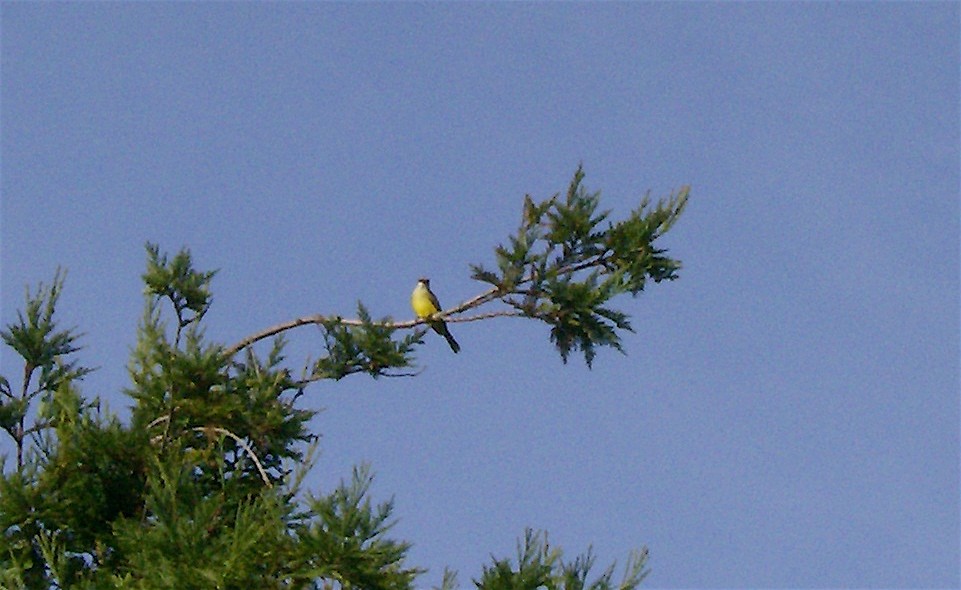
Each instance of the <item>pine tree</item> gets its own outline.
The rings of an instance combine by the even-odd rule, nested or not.
[[[202,321],[210,307],[213,272],[197,270],[188,249],[171,257],[148,243],[144,311],[129,366],[131,382],[125,393],[134,401],[129,425],[102,411],[98,400],[85,400],[78,383],[91,371],[77,360],[79,332],[61,328],[55,314],[65,277],[59,270],[50,285],[27,291],[25,310],[0,333],[0,338],[23,359],[24,371],[17,387],[0,375],[0,426],[16,447],[15,465],[3,463],[0,493],[0,587],[13,589],[68,588],[218,589],[247,588],[412,589],[423,570],[405,563],[410,544],[390,538],[393,502],[373,503],[370,497],[371,471],[362,465],[329,494],[312,495],[301,489],[318,439],[306,428],[314,413],[297,403],[311,382],[356,374],[414,376],[415,352],[428,328],[424,320],[374,319],[361,303],[355,319],[318,315],[293,319],[228,345],[206,340]],[[578,350],[590,367],[599,346],[621,350],[620,333],[631,330],[629,315],[610,306],[615,295],[641,293],[648,281],[675,280],[681,264],[653,245],[676,221],[687,202],[688,187],[652,206],[647,198],[621,222],[609,222],[610,212],[599,210],[600,193],[588,193],[581,185],[584,174],[579,167],[566,193],[538,202],[525,196],[519,230],[495,250],[496,270],[473,264],[472,277],[486,286],[480,294],[441,313],[446,322],[475,321],[510,315],[548,323],[551,340],[564,363]],[[634,589],[646,574],[647,550],[632,552],[619,582],[613,582],[614,565],[589,582],[594,557],[590,550],[570,561],[548,544],[546,534],[528,530],[519,544],[516,562],[495,558],[472,583],[479,588]],[[320,326],[325,341],[320,356],[295,377],[284,356],[285,335],[303,325]],[[443,588],[456,588],[456,575],[445,571]],[[270,338],[270,349],[260,356],[253,345]]]

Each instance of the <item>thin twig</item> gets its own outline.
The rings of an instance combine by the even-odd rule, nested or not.
[[[315,314],[317,315],[306,316],[271,326],[245,338],[224,350],[225,356],[231,357],[241,350],[261,340],[300,326],[325,323],[333,319],[326,316]],[[341,319],[340,322],[347,325],[362,325],[360,320],[347,320]]]
[[[315,374],[296,381],[292,382],[292,386],[296,388],[301,389],[312,383],[332,378],[330,375],[322,374]],[[414,372],[394,373],[377,373],[375,377],[416,377],[422,373],[423,369]],[[361,367],[348,370],[342,375],[335,378],[342,378],[350,375],[368,372],[370,371]]]
[[[157,425],[164,421],[169,421],[170,417],[170,413],[159,417],[149,423],[146,428],[148,429],[152,428]]]
[[[263,481],[269,487],[273,487],[256,454],[242,439],[228,430],[220,427],[210,426],[201,426],[192,428],[193,431],[207,433],[208,431],[222,434],[230,437],[250,455]],[[170,415],[164,415],[152,421],[147,427],[148,428],[155,426],[164,421],[169,421]],[[156,443],[160,436],[151,437],[151,444]]]
[[[263,481],[269,487],[273,487],[257,456],[249,446],[242,439],[226,429],[212,426],[207,427],[195,427],[191,430],[202,432],[213,431],[230,437],[250,455],[258,470]]]
[[[522,312],[513,310],[498,310],[500,311],[487,312],[475,315],[463,317],[445,317],[445,322],[452,323],[459,323],[477,321],[498,317],[522,317],[526,314]]]

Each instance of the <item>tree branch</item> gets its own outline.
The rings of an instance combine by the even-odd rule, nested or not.
[[[342,325],[360,327],[365,324],[359,319],[350,319],[316,314],[298,318],[277,324],[264,329],[245,338],[224,350],[224,355],[229,358],[233,356],[243,349],[265,339],[295,328],[307,325],[322,325],[335,320]],[[485,313],[463,318],[455,318],[450,316],[481,305],[492,299],[491,295],[498,292],[496,288],[488,291],[454,307],[435,314],[435,318],[443,318],[447,321],[454,322],[468,322],[503,316],[521,316],[522,314],[507,310]],[[404,329],[427,323],[426,319],[418,318],[399,322],[374,322],[375,325],[397,329]]]
[[[206,433],[210,431],[229,436],[249,454],[255,464],[262,479],[268,488],[273,487],[256,454],[247,443],[239,437],[228,430],[220,427],[208,426],[206,427],[194,427],[192,430]]]
[[[334,319],[320,314],[314,314],[316,315],[306,316],[271,326],[245,338],[224,350],[224,355],[229,358],[241,350],[259,341],[281,333],[285,331],[305,325],[316,324],[323,324]],[[363,323],[357,320],[337,318],[339,322],[346,325],[360,326]]]
[[[224,355],[229,358],[246,348],[260,341],[292,329],[307,325],[322,325],[336,319],[338,324],[359,327],[365,324],[359,319],[349,319],[319,314],[309,315],[270,326],[243,339],[224,350]],[[434,317],[454,323],[477,321],[497,317],[522,317],[524,313],[505,310],[485,313],[463,318],[451,317],[485,304],[503,295],[517,291],[503,291],[496,286],[451,308],[437,313]],[[405,329],[428,323],[423,317],[411,320],[397,322],[373,323],[377,325],[397,329]],[[598,265],[601,260],[597,259],[561,269],[560,274],[568,275],[587,268]],[[518,286],[532,282],[534,277],[528,274],[516,283]]]

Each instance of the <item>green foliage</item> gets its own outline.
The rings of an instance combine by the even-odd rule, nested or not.
[[[509,559],[494,559],[492,564],[484,567],[481,579],[473,581],[480,590],[628,590],[636,588],[647,574],[646,566],[647,556],[646,550],[633,553],[628,559],[621,582],[615,585],[611,583],[616,563],[608,567],[602,574],[589,583],[588,576],[596,560],[591,549],[569,562],[564,562],[562,550],[549,547],[546,534],[528,529],[522,542],[518,542],[516,567]]]
[[[127,558],[113,573],[114,580],[123,580],[122,587],[150,589],[213,588],[261,588],[308,587],[302,575],[299,584],[290,584],[293,572],[288,563],[292,556],[294,541],[287,533],[291,507],[282,495],[267,487],[238,501],[226,488],[209,493],[205,486],[199,486],[193,473],[186,466],[169,457],[164,463],[155,462],[145,489],[144,508],[150,518],[139,520],[127,519],[115,526],[117,550]]]
[[[173,306],[178,319],[178,336],[180,329],[192,323],[198,322],[208,310],[211,303],[210,282],[217,271],[201,272],[194,270],[189,250],[183,249],[169,261],[167,255],[160,253],[159,246],[148,243],[146,247],[148,258],[146,271],[142,276],[145,286],[145,295],[167,298]]]
[[[372,376],[409,376],[427,327],[423,320],[396,323],[390,318],[375,320],[360,302],[357,320],[313,315],[272,327],[230,346],[207,341],[201,324],[212,303],[211,281],[217,272],[197,270],[188,249],[170,257],[148,243],[144,312],[128,366],[130,384],[125,392],[133,402],[129,426],[101,412],[98,401],[82,397],[79,382],[90,370],[77,363],[78,332],[59,327],[55,313],[64,277],[58,269],[51,285],[27,291],[25,310],[0,332],[3,342],[23,358],[23,377],[18,387],[0,374],[0,428],[16,443],[17,461],[10,469],[0,457],[0,588],[244,589],[249,588],[412,589],[422,569],[405,564],[410,543],[390,538],[393,501],[376,504],[369,498],[373,478],[365,465],[327,495],[301,494],[300,485],[311,464],[317,438],[307,427],[315,412],[297,405],[310,382],[362,373]],[[599,210],[599,193],[588,193],[580,186],[584,174],[579,168],[563,200],[559,195],[540,203],[525,197],[521,229],[496,251],[497,271],[474,266],[474,277],[492,286],[487,292],[441,315],[454,315],[500,300],[509,310],[483,316],[516,315],[542,320],[550,326],[550,339],[566,363],[571,351],[581,350],[589,367],[600,345],[622,350],[619,331],[632,329],[627,314],[611,306],[616,295],[643,291],[646,280],[673,280],[681,264],[651,244],[672,226],[687,200],[687,189],[650,209],[647,198],[625,221],[609,223],[610,212]],[[589,583],[594,558],[591,550],[569,562],[546,542],[546,535],[527,530],[515,562],[495,558],[474,583],[478,588],[634,589],[645,576],[646,552],[632,554],[619,585],[612,585],[613,565]],[[319,327],[324,338],[319,359],[303,363],[300,377],[295,379],[284,355],[286,331],[309,323]],[[456,588],[456,574],[445,570],[442,589]]]
[[[326,319],[321,323],[324,331],[324,338],[327,355],[316,361],[313,365],[309,380],[328,379],[338,380],[355,373],[366,373],[374,377],[396,375],[395,370],[410,367],[413,361],[414,345],[421,344],[424,330],[416,330],[397,341],[392,338],[396,330],[389,317],[375,323],[365,306],[358,302],[359,325],[347,325],[338,317]]]
[[[111,526],[120,519],[137,516],[142,508],[138,499],[144,480],[143,456],[144,440],[138,432],[122,427],[116,419],[104,420],[98,418],[89,404],[85,404],[73,388],[63,384],[50,407],[43,411],[50,417],[52,435],[45,439],[41,452],[31,456],[22,468],[0,480],[0,530],[5,531],[5,552],[0,558],[10,557],[7,566],[21,571],[21,578],[35,588],[46,576],[39,535],[56,532],[56,546],[63,548],[64,554],[59,557],[60,571],[72,580],[80,575],[88,560],[97,560],[106,565],[113,562],[114,555],[104,551],[109,545],[112,535]]]
[[[77,340],[80,335],[73,329],[59,329],[54,320],[55,309],[63,287],[64,274],[59,267],[49,288],[41,283],[33,295],[27,288],[25,312],[18,312],[18,321],[0,331],[0,338],[23,358],[24,368],[20,392],[13,391],[7,377],[0,377],[0,427],[10,435],[16,443],[18,468],[23,466],[26,437],[39,435],[50,426],[42,419],[32,425],[27,426],[27,414],[30,406],[35,400],[46,401],[60,388],[82,378],[93,369],[80,366],[76,360],[67,360],[68,356],[79,350]]]
[[[472,264],[473,278],[491,285],[493,289],[481,301],[500,300],[524,316],[541,320],[551,327],[550,337],[565,364],[572,350],[580,350],[590,368],[598,346],[607,346],[623,352],[618,330],[632,331],[627,314],[613,309],[608,304],[615,296],[626,293],[635,296],[643,290],[648,279],[658,282],[677,279],[680,262],[665,256],[666,250],[654,247],[654,241],[670,229],[685,207],[689,192],[689,186],[652,207],[646,196],[624,221],[609,223],[610,211],[599,211],[600,192],[589,193],[582,185],[584,171],[578,168],[562,200],[559,194],[537,204],[530,196],[525,197],[520,229],[495,251],[497,272]]]
[[[326,496],[308,498],[310,512],[317,517],[298,527],[296,533],[302,546],[311,575],[326,581],[331,585],[342,588],[373,588],[385,590],[412,588],[414,578],[424,570],[404,567],[403,561],[411,544],[386,538],[386,534],[393,524],[390,519],[393,509],[392,501],[373,506],[368,495],[372,479],[367,466],[355,468],[351,482],[342,482],[334,492]]]

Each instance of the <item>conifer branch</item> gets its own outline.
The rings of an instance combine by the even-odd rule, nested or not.
[[[210,431],[229,436],[249,454],[257,468],[262,479],[269,489],[272,485],[256,454],[248,444],[239,437],[228,430],[220,427],[210,426],[205,427],[193,427],[193,431],[208,433]]]

